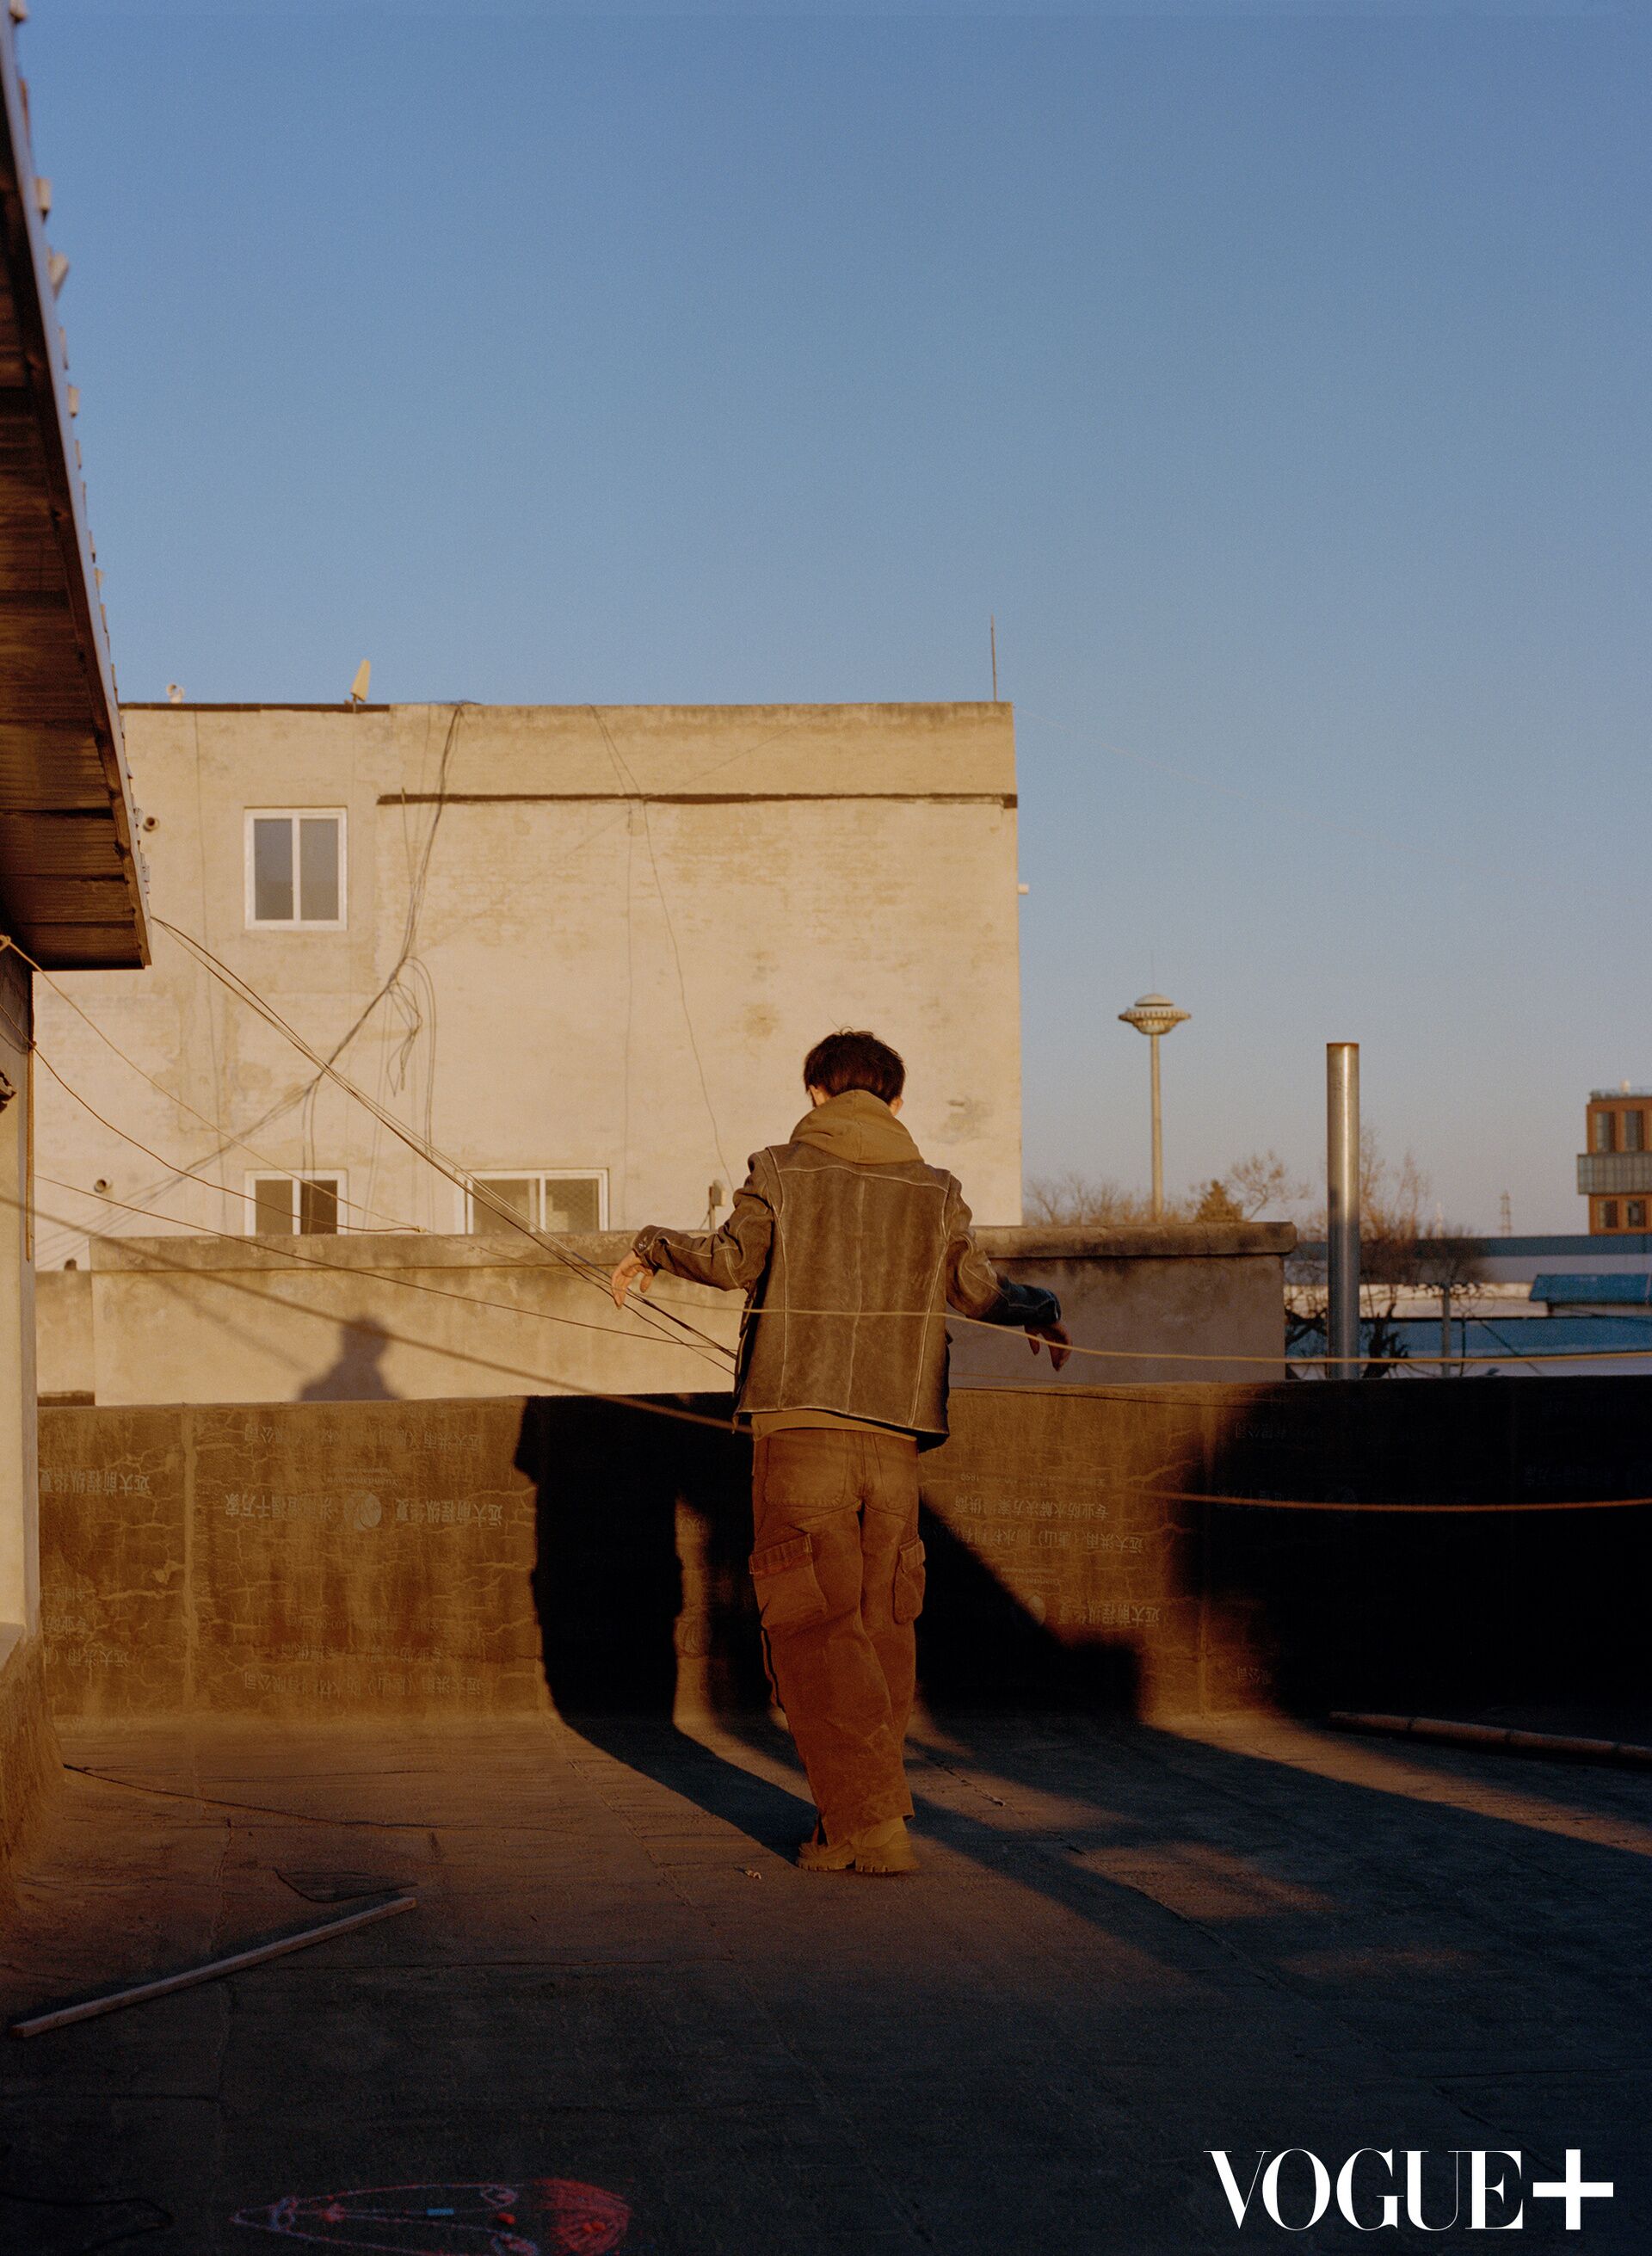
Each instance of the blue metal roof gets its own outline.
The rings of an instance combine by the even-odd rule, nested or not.
[[[1625,1232],[1596,1235],[1580,1234],[1468,1237],[1464,1242],[1482,1257],[1496,1258],[1525,1258],[1536,1257],[1599,1258],[1605,1255],[1644,1257],[1652,1254],[1652,1232]],[[1302,1238],[1295,1251],[1298,1258],[1324,1260],[1326,1250],[1324,1241]]]
[[[1470,1373],[1518,1377],[1536,1370],[1552,1375],[1601,1375],[1615,1369],[1652,1373],[1652,1312],[1645,1315],[1594,1315],[1517,1316],[1506,1319],[1453,1318],[1451,1322],[1451,1353],[1469,1358]],[[1416,1361],[1416,1378],[1439,1376],[1441,1346],[1441,1323],[1437,1318],[1397,1320],[1387,1328],[1395,1347]],[[1312,1363],[1317,1341],[1296,1344],[1288,1352],[1292,1358]],[[1368,1321],[1361,1326],[1362,1347],[1368,1348],[1373,1328]],[[1586,1358],[1571,1362],[1545,1359],[1566,1357]]]
[[[1554,1307],[1572,1304],[1600,1305],[1605,1304],[1652,1308],[1652,1274],[1619,1272],[1605,1273],[1562,1273],[1540,1274],[1532,1280],[1531,1299]]]

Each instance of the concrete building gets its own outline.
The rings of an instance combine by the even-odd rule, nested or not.
[[[35,1094],[32,1040],[36,972],[96,968],[128,980],[146,958],[145,921],[116,701],[71,420],[75,403],[53,299],[66,271],[44,237],[50,187],[35,175],[29,144],[26,102],[15,62],[15,7],[0,25],[0,1867],[4,1866],[55,1763],[45,1692],[39,1576],[31,1131]]]
[[[1020,1222],[1020,1111],[1014,748],[1012,709],[1003,703],[695,708],[130,706],[126,724],[156,917],[152,971],[90,970],[40,998],[41,1267],[84,1266],[89,1234],[510,1233],[627,1230],[649,1219],[694,1227],[726,1208],[752,1148],[783,1136],[804,1104],[798,1068],[807,1047],[834,1026],[870,1025],[904,1052],[911,1075],[907,1117],[926,1153],[959,1174],[982,1222]],[[373,1100],[362,1104],[317,1070],[324,1057]],[[260,1003],[303,1037],[314,1058],[293,1046]]]
[[[1626,1080],[1617,1089],[1592,1090],[1585,1113],[1585,1150],[1577,1157],[1578,1191],[1589,1200],[1589,1235],[1620,1238],[1646,1233],[1652,1213],[1652,1088],[1634,1087]]]

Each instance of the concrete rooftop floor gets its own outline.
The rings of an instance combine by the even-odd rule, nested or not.
[[[1459,2246],[1465,2235],[1234,2227],[1204,2149],[1311,2147],[1335,2165],[1353,2147],[1516,2147],[1557,2171],[1570,2145],[1619,2190],[1566,2234],[1557,2203],[1529,2204],[1515,2249],[1646,2250],[1652,2243],[1646,1938],[1652,1893],[1652,1777],[1373,1742],[1266,1722],[1184,1733],[1002,1716],[921,1730],[913,1766],[926,1872],[910,1882],[802,1876],[785,1858],[808,1816],[787,1743],[773,1729],[518,1722],[465,1730],[278,1730],[224,1722],[74,1729],[66,1757],[182,1796],[173,1800],[67,1774],[25,1858],[0,1939],[5,2016],[329,1914],[279,1878],[347,1871],[418,1890],[418,1911],[237,1978],[1,2050],[6,2094],[0,2245],[48,2256],[100,2246],[251,2256],[282,2241],[229,2220],[244,2207],[361,2188],[563,2177],[609,2189],[632,2208],[626,2256],[1186,2255],[1265,2245],[1317,2250]],[[176,2222],[129,2240],[153,2210],[25,2206],[15,2194],[158,2200]],[[393,2246],[487,2246],[417,2233]]]

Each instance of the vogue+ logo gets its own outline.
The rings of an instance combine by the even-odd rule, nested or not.
[[[1444,2232],[1459,2224],[1465,2192],[1463,2164],[1467,2161],[1468,2231],[1522,2230],[1526,2199],[1564,2202],[1565,2230],[1579,2230],[1585,2200],[1613,2197],[1613,2182],[1585,2179],[1580,2149],[1566,2149],[1564,2177],[1535,2181],[1522,2192],[1522,2155],[1520,2150],[1452,2149],[1431,2161],[1427,2150],[1402,2150],[1396,2185],[1396,2150],[1360,2147],[1345,2157],[1335,2171],[1310,2149],[1261,2150],[1243,2189],[1227,2150],[1209,2150],[1237,2228],[1253,2220],[1253,2203],[1274,2226],[1289,2232],[1305,2231],[1323,2220],[1333,2203],[1346,2224],[1364,2232],[1398,2228],[1401,2222],[1421,2231]]]

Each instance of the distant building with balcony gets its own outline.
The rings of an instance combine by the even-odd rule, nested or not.
[[[1615,1237],[1648,1230],[1652,1205],[1652,1087],[1632,1087],[1626,1082],[1617,1090],[1592,1090],[1586,1111],[1585,1149],[1578,1158],[1578,1191],[1589,1200],[1589,1235]]]

